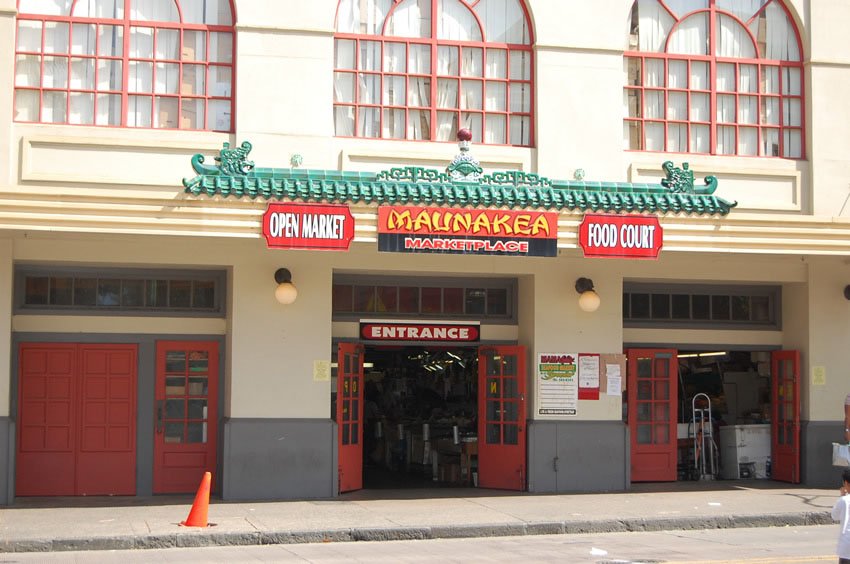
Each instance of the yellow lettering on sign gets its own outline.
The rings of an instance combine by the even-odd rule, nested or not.
[[[358,392],[358,382],[355,378],[351,383],[352,388],[352,392],[353,394],[357,394]]]
[[[498,383],[495,381],[491,381],[490,388],[490,393],[494,395],[498,393]]]

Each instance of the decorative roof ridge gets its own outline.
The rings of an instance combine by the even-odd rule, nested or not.
[[[518,170],[499,171],[484,174],[477,160],[468,153],[468,139],[461,139],[461,151],[443,173],[436,169],[412,166],[395,167],[377,173],[296,168],[299,161],[292,161],[295,166],[288,168],[258,168],[247,158],[253,146],[247,140],[234,150],[225,142],[214,166],[204,164],[204,156],[197,153],[190,161],[198,176],[183,181],[186,192],[194,194],[248,195],[253,197],[326,199],[360,201],[432,200],[449,205],[505,205],[573,208],[572,202],[597,210],[596,201],[605,210],[613,200],[637,203],[637,210],[630,204],[625,206],[630,211],[640,211],[644,207],[651,211],[682,211],[688,213],[726,214],[738,204],[713,196],[718,184],[715,176],[705,176],[705,186],[695,186],[693,172],[686,161],[680,169],[671,160],[661,164],[666,176],[657,183],[609,182],[581,180],[557,180]],[[651,202],[641,206],[641,197],[650,197],[654,200],[672,202],[670,210]],[[609,211],[622,211],[619,206],[611,203]]]

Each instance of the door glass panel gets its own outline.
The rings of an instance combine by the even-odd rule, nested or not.
[[[654,407],[654,421],[669,421],[669,405],[666,403],[656,403]]]
[[[351,364],[352,360],[351,356],[346,354],[345,356],[344,354],[344,368],[343,370],[345,374],[350,374],[352,371]]]
[[[655,400],[665,400],[669,399],[669,381],[657,381],[655,384]]]
[[[205,419],[207,415],[207,400],[191,399],[193,400],[188,400],[188,419]]]
[[[200,372],[208,372],[209,368],[209,362],[208,353],[204,351],[194,351],[189,354],[189,371],[197,373]]]
[[[504,421],[518,421],[518,404],[515,402],[504,402]]]
[[[647,403],[639,403],[637,406],[637,417],[638,421],[651,421],[651,404]]]
[[[508,399],[515,399],[519,397],[517,382],[515,378],[506,378],[503,380],[504,394],[503,398]]]
[[[342,445],[346,445],[350,444],[349,437],[350,424],[346,423],[342,425]]]
[[[504,427],[504,444],[514,445],[518,444],[518,426],[513,424],[505,424]]]
[[[652,400],[652,383],[647,381],[642,382],[638,382],[638,393],[637,398],[640,400]]]
[[[500,402],[498,401],[487,401],[487,419],[491,421],[497,421],[501,419],[499,410]]]
[[[187,424],[187,436],[186,443],[206,443],[207,441],[206,430],[207,424],[202,422],[191,422]]]
[[[344,400],[343,403],[342,417],[343,421],[349,421],[350,419],[350,412],[349,408],[350,402],[349,400]]]
[[[788,422],[785,426],[785,430],[786,444],[791,447],[795,446],[794,441],[793,424]]]
[[[512,375],[512,376],[517,374],[517,357],[514,355],[507,355],[503,357],[503,374],[506,375]]]
[[[488,379],[487,390],[487,397],[492,398],[500,398],[499,387],[499,379],[492,378]]]
[[[669,436],[669,425],[655,425],[655,444],[668,444],[670,439]]]
[[[182,443],[184,434],[184,422],[169,422],[165,424],[165,432],[164,443]]]
[[[184,372],[186,364],[186,354],[182,351],[168,351],[166,354],[166,371],[171,372]]]
[[[500,444],[501,440],[501,425],[499,424],[487,423],[487,435],[486,439],[488,444]]]
[[[354,420],[358,420],[359,418],[359,400],[355,399],[351,400],[351,419]]]
[[[358,432],[359,427],[357,423],[351,423],[351,431],[350,444],[358,444],[359,440],[359,430]]]
[[[653,375],[654,378],[661,379],[665,379],[668,377],[669,367],[669,359],[665,358],[656,358],[655,361],[655,372]]]
[[[167,399],[166,404],[165,415],[167,419],[183,419],[185,416],[185,403],[183,399]]]
[[[637,378],[652,378],[652,368],[651,359],[647,358],[637,358]]]
[[[166,396],[181,396],[185,394],[185,378],[181,376],[176,377],[172,376],[166,377],[166,383],[165,392]]]
[[[488,355],[487,358],[487,375],[493,376],[494,375],[501,375],[500,367],[501,369],[501,357]]]
[[[190,377],[189,380],[188,394],[193,396],[206,395],[208,394],[208,379],[205,377]]]
[[[652,440],[651,433],[651,426],[647,424],[637,425],[637,444],[651,444]]]

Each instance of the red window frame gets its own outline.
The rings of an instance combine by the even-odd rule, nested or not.
[[[18,92],[37,92],[39,102],[35,120],[13,118],[16,122],[111,127],[122,127],[138,129],[166,129],[201,130],[231,132],[235,131],[236,39],[235,21],[236,13],[233,0],[226,0],[231,16],[231,25],[216,25],[184,23],[180,0],[173,0],[180,22],[134,20],[130,18],[132,0],[124,0],[123,19],[81,17],[72,15],[77,5],[77,0],[72,0],[68,15],[51,15],[18,13],[16,21],[15,59],[17,68],[19,57],[38,56],[40,66],[37,86],[17,85],[17,71],[15,77],[13,112],[16,111]],[[68,25],[68,48],[66,53],[56,53],[45,50],[46,25],[59,23]],[[41,45],[39,51],[21,50],[18,39],[21,21],[41,21]],[[48,57],[67,60],[65,87],[44,87],[45,75],[44,60]],[[121,55],[101,55],[99,31],[103,25],[122,29],[122,44]],[[73,53],[73,41],[74,25],[96,25],[94,53]],[[108,95],[121,97],[120,123],[98,123],[98,97]],[[129,92],[130,63],[146,63],[151,65],[150,92]],[[178,59],[157,58],[156,43],[160,30],[175,30],[179,32]],[[101,88],[97,81],[100,61],[121,62],[121,89]],[[153,57],[134,57],[130,55],[132,28],[153,29],[151,48]],[[157,65],[178,65],[177,93],[156,92]],[[70,122],[72,93],[92,96],[91,123]],[[230,61],[210,61],[210,38],[212,33],[226,33],[231,35]],[[60,121],[43,119],[45,93],[65,93],[64,119]],[[205,53],[202,61],[184,57],[184,32],[204,32]],[[93,61],[94,74],[91,87],[71,88],[74,61]],[[141,126],[129,123],[131,97],[147,98],[150,102],[150,124]],[[176,127],[156,126],[157,98],[176,101]],[[230,70],[230,93],[227,97],[209,94],[211,71],[218,68]],[[184,71],[190,67],[203,67],[203,93],[184,92]],[[201,100],[205,117],[197,127],[181,127],[184,117],[184,101],[190,104]],[[228,102],[230,106],[230,119],[227,127],[217,127],[210,123],[210,102]]]
[[[353,136],[336,133],[336,137],[344,137],[430,141],[437,141],[438,113],[455,113],[455,130],[462,127],[462,114],[468,113],[480,116],[480,131],[473,130],[473,142],[494,145],[533,147],[535,139],[534,112],[534,34],[525,0],[517,0],[523,13],[528,34],[528,44],[499,43],[487,41],[483,24],[473,9],[480,0],[458,0],[467,7],[479,26],[484,41],[456,41],[437,38],[437,0],[431,0],[430,36],[421,38],[385,35],[387,23],[393,16],[401,0],[395,0],[386,15],[379,34],[373,35],[335,32],[335,46],[341,39],[354,41],[355,55],[354,69],[338,68],[334,65],[334,85],[338,73],[353,74],[354,102],[340,102],[335,99],[333,105],[335,115],[338,108],[354,108]],[[430,48],[430,73],[411,73],[406,65],[405,72],[383,71],[383,56],[385,43],[405,44],[405,55],[409,57],[411,45],[424,45]],[[361,70],[360,44],[364,41],[381,43],[381,70]],[[405,101],[401,104],[385,104],[383,98],[384,79],[389,76],[405,78]],[[361,102],[357,75],[371,75],[380,77],[379,104]],[[461,70],[461,55],[464,48],[481,48],[482,73],[480,77],[464,76]],[[437,70],[438,52],[440,47],[458,47],[458,75],[439,74]],[[430,105],[417,106],[409,103],[410,78],[426,78],[430,80]],[[461,88],[464,81],[481,82],[481,109],[460,109]],[[457,79],[457,107],[437,107],[438,79]],[[410,111],[428,111],[430,128],[427,138],[415,139],[409,135]],[[486,77],[487,50],[505,50],[505,78]],[[404,111],[404,129],[402,137],[384,136],[384,119],[386,111]],[[486,143],[483,138],[487,125],[487,116],[502,116],[504,121],[504,143]],[[378,131],[376,135],[358,135],[361,110],[375,107],[379,114]],[[486,109],[487,83],[499,83],[504,85],[505,97],[505,110]],[[525,79],[511,78],[510,58],[512,52],[524,52],[528,58],[529,74]],[[523,85],[527,90],[528,106],[527,111],[511,111],[511,85]],[[528,123],[527,143],[511,143],[511,118],[525,119]],[[339,29],[339,7],[338,3],[335,29]],[[457,142],[453,134],[450,139],[443,139],[438,141]]]
[[[715,0],[708,0],[708,8],[695,10],[679,17],[662,0],[658,0],[659,5],[676,21],[665,39],[664,52],[626,51],[624,55],[627,67],[629,59],[638,61],[640,70],[640,84],[625,84],[625,97],[628,102],[630,93],[636,92],[640,105],[636,116],[632,116],[630,107],[626,107],[625,128],[639,127],[640,148],[627,147],[627,151],[654,151],[646,148],[646,124],[661,124],[664,131],[663,148],[657,151],[731,156],[806,159],[805,130],[805,80],[803,60],[803,46],[798,29],[788,9],[781,0],[768,0],[746,21],[716,7]],[[765,59],[759,51],[759,45],[748,26],[752,21],[763,14],[770,3],[775,3],[783,9],[793,30],[799,53],[799,61]],[[667,54],[670,38],[681,22],[700,13],[708,14],[708,55]],[[717,42],[718,14],[733,19],[745,29],[757,53],[758,58],[733,58],[714,55]],[[704,62],[709,66],[708,84],[706,89],[676,88],[666,86],[671,61],[683,61],[687,66],[689,80],[691,65],[695,62]],[[723,91],[717,89],[717,66],[727,64],[735,65],[735,90]],[[709,96],[708,121],[691,120],[691,94],[704,94]],[[662,60],[664,65],[664,84],[657,86],[645,86],[647,60]],[[757,87],[755,92],[740,92],[740,65],[748,65],[757,67]],[[670,119],[668,112],[670,94],[684,93],[687,97],[686,119]],[[742,97],[757,98],[757,115],[754,123],[740,123],[739,104]],[[731,96],[735,98],[735,121],[720,121],[717,115],[718,96]],[[648,91],[662,93],[664,101],[661,117],[646,118],[646,95]],[[687,150],[670,149],[669,125],[685,125],[687,133]],[[719,127],[735,128],[735,152],[719,152],[717,146]],[[691,131],[694,126],[709,127],[709,151],[705,152],[693,150]],[[741,128],[757,130],[756,155],[740,153]],[[800,80],[799,94],[784,93],[783,69],[798,69]],[[785,135],[790,132],[798,132],[800,148],[799,155],[786,156]],[[776,69],[778,83],[775,92],[765,92],[762,83],[764,69]],[[767,99],[775,101],[778,114],[778,123],[765,123],[762,105]],[[763,140],[767,131],[776,131],[778,148],[775,154],[763,154]],[[799,103],[799,125],[785,124],[785,104]],[[637,9],[636,1],[632,10]]]

